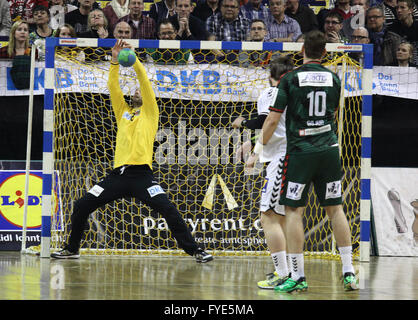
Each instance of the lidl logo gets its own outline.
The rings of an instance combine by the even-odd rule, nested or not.
[[[4,231],[17,230],[22,228],[24,219],[25,189],[26,177],[25,172],[11,171],[0,171],[0,230]],[[42,215],[42,177],[41,173],[29,173],[29,184],[27,203],[27,213],[26,222],[27,228],[34,229],[39,229],[41,225]],[[54,214],[57,214],[59,210],[59,205],[57,193],[53,191],[53,202]]]

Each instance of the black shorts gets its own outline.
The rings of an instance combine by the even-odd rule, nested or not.
[[[326,206],[342,204],[342,196],[341,185],[342,169],[338,147],[333,147],[324,151],[313,153],[306,153],[286,155],[285,164],[283,171],[280,204],[292,207],[302,207],[306,206],[310,184],[313,183],[314,189],[321,206]]]

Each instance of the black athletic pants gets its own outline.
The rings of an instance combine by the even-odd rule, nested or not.
[[[72,228],[68,244],[67,249],[73,252],[78,251],[86,223],[90,214],[98,208],[114,200],[133,197],[139,200],[158,212],[164,217],[173,236],[177,241],[178,246],[184,250],[188,255],[193,255],[198,247],[187,225],[175,206],[171,203],[166,194],[155,180],[151,170],[148,165],[132,165],[117,168],[111,171],[102,181],[98,183],[92,188],[81,198],[75,202],[72,217]]]

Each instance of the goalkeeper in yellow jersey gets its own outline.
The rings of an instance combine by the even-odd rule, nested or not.
[[[67,245],[61,250],[50,255],[54,258],[63,259],[79,258],[79,247],[86,223],[90,214],[98,208],[112,201],[126,197],[134,197],[161,214],[165,219],[171,232],[177,243],[187,254],[194,256],[197,262],[203,263],[211,261],[213,257],[198,246],[185,222],[177,209],[170,201],[164,191],[155,179],[152,172],[153,146],[158,127],[159,111],[154,92],[150,81],[142,64],[137,59],[133,67],[137,75],[140,86],[132,97],[132,106],[127,105],[119,84],[119,73],[118,54],[124,48],[130,47],[124,40],[118,40],[112,50],[112,58],[109,73],[108,86],[113,110],[116,118],[117,126],[116,144],[114,162],[114,169],[101,181],[92,187],[82,198],[75,202],[72,217],[72,229]]]

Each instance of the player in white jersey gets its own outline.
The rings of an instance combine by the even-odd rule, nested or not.
[[[260,207],[261,216],[260,220],[263,228],[268,248],[272,258],[275,269],[273,273],[267,275],[267,279],[258,282],[258,287],[262,289],[273,289],[285,281],[289,274],[286,252],[286,240],[284,232],[285,216],[284,207],[279,204],[281,185],[281,178],[283,165],[286,153],[286,140],[285,117],[283,118],[278,125],[270,141],[259,153],[250,155],[246,161],[246,167],[250,168],[254,166],[258,158],[261,163],[268,163],[264,184],[261,194]],[[256,119],[248,120],[240,116],[232,124],[233,128],[245,127],[251,129],[261,129],[265,119],[269,112],[269,107],[274,103],[277,93],[277,86],[282,76],[289,71],[293,69],[293,64],[290,57],[280,57],[270,62],[270,83],[271,87],[267,88],[262,92],[257,101],[257,111],[258,115]],[[247,147],[243,145],[243,150]]]

